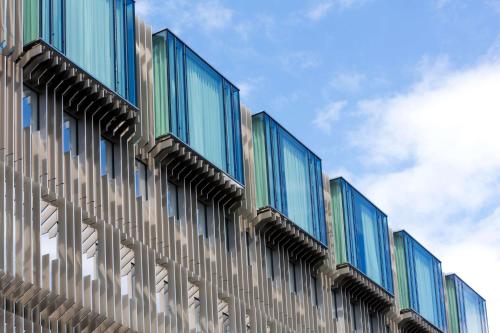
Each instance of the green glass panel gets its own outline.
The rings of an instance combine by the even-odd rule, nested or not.
[[[406,261],[405,246],[403,237],[395,233],[394,238],[395,247],[396,263],[396,269],[398,285],[400,307],[404,309],[406,308],[410,308],[408,289],[407,266]]]
[[[269,205],[269,193],[267,173],[268,173],[266,159],[265,123],[263,117],[253,117],[252,122],[253,134],[254,156],[255,173],[256,195],[257,207],[264,207]]]
[[[23,14],[24,18],[23,25],[24,23],[23,30],[23,38],[25,44],[35,40],[39,38],[40,34],[39,28],[40,24],[39,13],[40,10],[39,5],[39,0],[24,0],[24,10]]]
[[[154,82],[154,101],[155,123],[155,136],[157,137],[165,135],[169,132],[169,115],[167,69],[167,43],[165,37],[161,35],[153,35],[153,60]]]
[[[333,223],[335,243],[335,256],[337,264],[346,263],[347,261],[346,244],[345,239],[343,207],[342,196],[342,192],[341,187],[339,182],[330,181],[330,186],[332,210],[333,214]]]
[[[448,299],[449,319],[449,323],[450,333],[460,333],[459,324],[458,311],[458,307],[456,293],[456,289],[454,281],[452,279],[446,278],[446,287]]]

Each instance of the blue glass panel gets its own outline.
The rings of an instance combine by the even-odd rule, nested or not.
[[[126,61],[127,53],[125,52],[126,48],[127,38],[127,27],[125,23],[126,19],[125,5],[124,0],[115,0],[115,35],[116,33],[115,43],[117,52],[116,53],[116,67],[126,69]],[[127,70],[119,70],[115,72],[115,86],[117,91],[124,92],[127,90]]]
[[[446,276],[446,281],[448,293],[450,316],[450,333],[489,333],[488,322],[485,300],[455,274]]]
[[[168,132],[174,135],[190,146],[220,169],[242,184],[244,182],[240,108],[239,103],[239,92],[233,85],[175,36],[167,30],[154,34],[154,43],[157,48],[162,44],[162,39],[167,45],[167,62],[168,88],[158,90],[155,96],[155,104],[162,106],[167,100],[166,96],[159,96],[163,91],[168,97],[169,108],[160,108],[154,112],[157,123],[162,124],[168,119]],[[158,68],[165,61],[153,60]],[[158,130],[158,135],[165,135],[167,130]],[[165,53],[159,52],[154,52],[154,57],[158,57]],[[156,80],[160,80],[160,75],[156,73]]]
[[[345,251],[345,253],[337,254],[337,258],[342,258],[355,267],[376,283],[391,293],[393,292],[393,285],[387,219],[386,215],[382,212],[353,187],[342,178],[338,178],[331,181],[331,188],[335,188],[342,194],[339,196],[332,197],[333,207],[342,209],[342,213],[334,212],[334,229],[336,241],[346,246],[339,247],[338,251]],[[333,202],[335,200],[342,202]]]
[[[176,54],[175,56],[176,60],[177,88],[177,96],[178,106],[177,110],[178,114],[178,132],[179,138],[185,142],[190,143],[190,141],[188,138],[188,130],[186,117],[186,96],[185,87],[186,83],[185,64],[185,50],[184,45],[180,42],[176,40],[175,47]],[[192,111],[197,107],[197,105],[193,105]]]
[[[71,150],[71,125],[69,120],[65,120],[63,124],[63,150],[65,154]]]
[[[241,125],[241,116],[240,105],[239,92],[236,88],[232,87],[231,89],[232,93],[232,110],[233,118],[234,138],[232,144],[228,144],[228,148],[233,147],[234,151],[235,151],[234,156],[235,161],[234,162],[234,174],[237,180],[243,183],[244,176],[243,171],[244,171],[243,160],[242,142]]]
[[[28,13],[30,17],[34,15],[40,16],[40,31],[35,31],[31,25],[37,20],[31,20],[25,23],[32,34],[26,42],[30,42],[39,37],[63,53],[70,59],[108,87],[127,99],[132,103],[136,103],[135,80],[135,2],[131,0],[94,0],[90,1],[74,0],[34,0],[39,2],[40,13]],[[29,6],[27,10],[35,10],[38,6]]]
[[[132,104],[136,105],[136,80],[135,75],[136,71],[135,54],[136,50],[135,49],[135,1],[131,0],[127,0],[126,9],[126,22],[127,38],[126,42],[127,54],[127,60],[126,67],[122,69],[123,72],[128,73],[127,82],[127,93],[126,95],[128,99]]]
[[[232,101],[231,87],[228,82],[224,80],[224,93],[223,91],[224,99],[224,115],[226,120],[225,123],[225,133],[227,147],[234,147],[234,142],[233,144],[235,130],[233,122]],[[235,174],[235,160],[234,149],[228,149],[227,153],[226,160],[227,169],[230,174]]]
[[[406,232],[401,230],[400,232],[395,233],[395,242],[398,246],[404,246],[404,257],[401,262],[397,260],[397,266],[398,278],[404,278],[408,281],[401,281],[407,285],[408,291],[408,295],[399,295],[405,299],[408,297],[408,306],[432,324],[441,330],[446,331],[447,326],[445,313],[444,286],[442,277],[441,264],[437,258],[436,258]],[[403,289],[402,293],[407,293]],[[399,266],[404,265],[404,267]]]
[[[103,139],[101,139],[100,144],[100,164],[101,176],[102,176],[106,175],[107,171],[107,141]]]
[[[31,100],[30,102],[31,98],[30,96],[24,96],[23,99],[23,117],[22,115],[23,128],[27,128],[31,126],[32,109]]]
[[[270,206],[286,216],[301,229],[322,243],[326,245],[326,232],[321,165],[321,161],[309,150],[275,121],[264,112],[253,116],[253,130],[254,142],[258,142],[254,147],[254,162],[261,178],[256,181],[258,209]]]
[[[170,131],[178,137],[180,137],[178,129],[178,117],[177,98],[176,75],[175,48],[175,40],[172,34],[168,34],[168,54],[169,88],[170,110]]]

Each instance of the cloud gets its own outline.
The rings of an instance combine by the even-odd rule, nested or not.
[[[313,54],[309,52],[303,51],[297,51],[293,52],[288,52],[279,55],[279,60],[281,63],[283,68],[288,71],[294,72],[298,69],[308,69],[318,67],[321,63],[319,59]]]
[[[455,272],[487,299],[490,316],[490,332],[500,331],[500,320],[491,314],[500,313],[500,299],[498,291],[498,277],[500,273],[500,162],[500,93],[500,63],[497,56],[466,69],[452,70],[441,58],[420,67],[422,75],[410,90],[392,96],[358,102],[356,115],[359,125],[353,132],[350,141],[353,147],[360,149],[360,162],[368,172],[356,178],[359,182],[358,187],[363,191],[379,206],[388,213],[390,224],[396,229],[405,228],[442,260],[444,271]]]
[[[334,9],[342,10],[347,9],[359,7],[372,0],[327,0],[325,1],[321,1],[314,4],[306,13],[307,18],[313,21],[319,21],[330,13]]]
[[[362,84],[366,77],[362,74],[357,72],[344,72],[336,74],[330,82],[329,85],[331,88],[337,91],[354,92],[360,90]]]
[[[166,25],[177,32],[190,28],[198,29],[205,32],[209,32],[230,27],[233,21],[233,10],[227,7],[220,0],[202,0],[198,1],[190,0],[185,1],[165,0],[136,0],[136,10],[138,15],[148,19],[148,23],[152,24],[155,30],[166,27]]]
[[[314,121],[313,119],[313,124],[318,128],[327,133],[331,133],[333,124],[340,118],[340,114],[343,108],[346,106],[347,102],[345,101],[335,101],[337,102],[332,102],[328,104],[325,108],[317,112]]]
[[[321,2],[317,4],[309,10],[307,14],[308,18],[314,21],[318,21],[319,20],[328,14],[328,12],[332,9],[334,4],[332,0],[327,2]]]
[[[240,94],[241,98],[245,99],[249,98],[253,91],[258,88],[259,85],[264,81],[264,77],[258,77],[256,78],[250,78],[244,81],[239,82],[237,85],[240,90]]]

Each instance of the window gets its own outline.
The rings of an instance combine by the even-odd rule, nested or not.
[[[354,304],[354,301],[351,301],[351,308],[352,324],[352,328],[355,332],[357,330],[359,325],[358,324],[357,320],[358,320],[357,310],[357,306],[355,302]]]
[[[147,166],[143,162],[136,160],[135,163],[135,186],[136,196],[137,198],[142,197],[146,200],[148,199],[147,182]]]
[[[338,291],[336,288],[332,288],[332,295],[333,313],[334,319],[338,319],[338,303],[337,299],[338,295]]]
[[[38,121],[38,95],[32,90],[25,86],[23,88],[22,121],[23,128],[29,128],[33,124],[37,125]]]
[[[65,113],[63,117],[63,152],[66,153],[71,152],[71,156],[78,156],[78,134],[77,119]]]
[[[175,218],[179,216],[178,212],[179,212],[178,194],[178,190],[177,185],[174,184],[170,182],[168,182],[167,191],[167,213],[169,218]]]
[[[297,293],[297,269],[297,264],[291,260],[289,262],[289,269],[288,267],[289,275],[289,280],[290,290],[295,293]]]
[[[375,313],[370,313],[369,318],[370,333],[378,333],[378,326],[377,317]]]
[[[111,178],[114,178],[114,147],[113,143],[106,139],[101,138],[100,145],[101,172],[101,176],[107,175]]]
[[[208,231],[207,210],[207,206],[203,203],[199,201],[198,201],[197,205],[196,214],[198,233],[199,235],[203,235],[206,238],[208,238]]]
[[[226,215],[229,213],[226,213],[225,221],[226,241],[226,248],[228,252],[230,252],[234,250],[235,244],[235,235],[234,224],[231,219]]]
[[[314,306],[318,306],[319,305],[318,294],[317,278],[315,276],[311,276],[311,301]]]
[[[265,259],[267,278],[274,280],[275,275],[274,272],[274,263],[273,252],[274,252],[272,248],[268,246],[266,246],[265,255]]]

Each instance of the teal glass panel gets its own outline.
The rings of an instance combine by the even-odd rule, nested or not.
[[[321,166],[321,160],[283,128],[267,114],[263,112],[252,116],[254,151],[254,156],[257,202],[257,209],[271,207],[288,217],[291,221],[304,231],[325,245],[327,244]]]
[[[199,56],[168,30],[153,35],[153,56],[155,87],[154,101],[155,105],[155,135],[159,137],[171,133],[187,144],[221,170],[225,172],[240,183],[244,183],[241,125],[241,119],[238,89],[229,82]]]
[[[441,331],[446,332],[447,328],[445,309],[444,286],[440,261],[429,252],[405,231],[399,231],[394,234],[397,257],[396,264],[398,277],[398,281],[402,281],[400,288],[407,288],[407,290],[402,289],[399,296],[402,307],[413,310]],[[400,253],[404,251],[404,256]]]
[[[189,140],[190,146],[207,158],[220,168],[225,170],[226,158],[226,143],[223,100],[222,82],[222,78],[215,73],[211,68],[192,52],[188,50],[187,55],[187,80],[188,104],[190,109],[189,116],[190,133]]]
[[[338,178],[330,181],[333,217],[333,227],[337,253],[336,252],[337,264],[349,263],[390,293],[393,293],[393,285],[387,216],[367,199],[343,178]]]
[[[489,330],[487,317],[486,304],[485,300],[455,274],[446,276],[446,280],[449,304],[449,313],[451,333],[488,333]]]
[[[28,43],[40,39],[51,45],[110,89],[113,90],[133,104],[136,104],[135,79],[135,2],[131,0],[24,0],[24,42]]]

